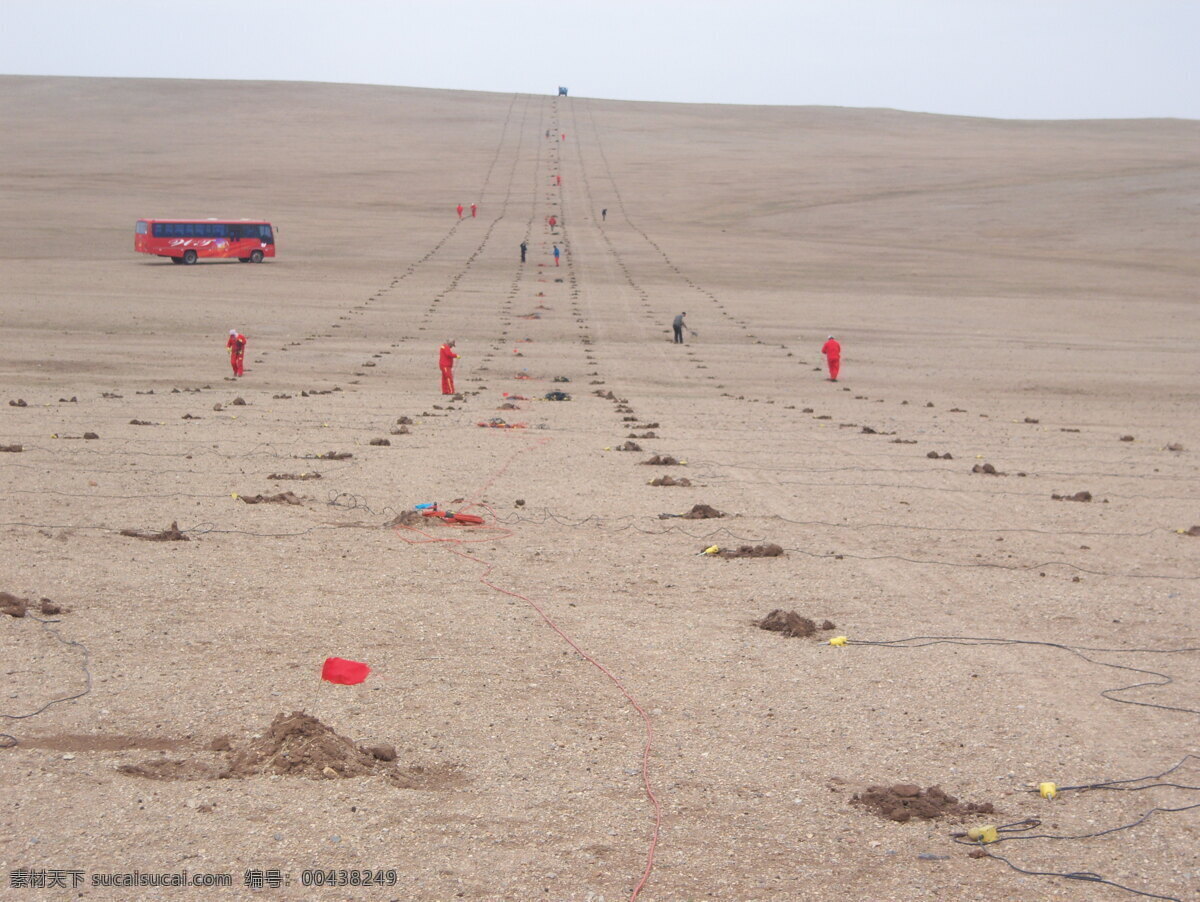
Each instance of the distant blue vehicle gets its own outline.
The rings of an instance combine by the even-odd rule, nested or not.
[[[568,96],[568,88],[563,86],[558,86],[558,96]]]

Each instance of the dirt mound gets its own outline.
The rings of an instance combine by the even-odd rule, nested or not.
[[[332,776],[343,777],[369,776],[375,774],[378,763],[374,757],[359,749],[349,740],[315,718],[302,712],[277,715],[264,735],[234,754],[227,770],[230,777],[246,777],[264,774],[286,775],[320,779]]]
[[[1119,440],[1123,442],[1131,442],[1135,441],[1135,437],[1132,435],[1122,435]]]
[[[755,623],[760,629],[779,632],[789,638],[806,638],[815,635],[818,630],[826,631],[835,629],[835,625],[830,620],[825,620],[818,626],[815,621],[800,615],[795,611],[785,611],[781,609],[774,609],[766,617]]]
[[[690,511],[681,516],[685,519],[703,519],[722,518],[726,516],[724,513],[706,504],[695,504]]]
[[[285,503],[291,505],[298,505],[302,504],[302,499],[291,492],[287,491],[273,495],[267,495],[259,494],[251,496],[239,495],[239,500],[247,504],[272,503]]]
[[[318,472],[296,474],[286,473],[271,474],[266,478],[271,481],[292,480],[310,480],[321,479],[322,475]]]
[[[326,452],[315,455],[315,459],[332,460],[342,460],[351,459],[354,455],[349,452],[328,451]]]
[[[677,459],[669,455],[663,455],[661,456],[656,454],[641,463],[645,465],[677,466],[681,464]]]
[[[421,513],[415,510],[407,510],[400,513],[384,524],[384,528],[392,528],[398,526],[412,527],[421,524],[424,519]]]
[[[990,463],[985,463],[981,465],[979,464],[974,465],[972,469],[972,473],[1000,476],[1008,475],[1007,474],[999,471]]]
[[[131,529],[120,530],[120,535],[152,541],[189,541],[188,537],[180,530],[176,521],[172,521],[171,526],[161,532],[153,533]]]
[[[9,406],[16,407],[26,407],[28,406],[27,402],[22,399],[18,399],[14,400],[9,400]]]
[[[781,556],[784,552],[782,547],[774,542],[755,546],[745,545],[740,546],[736,549],[721,549],[716,555],[724,558],[765,557]]]
[[[1088,491],[1084,490],[1071,495],[1063,495],[1052,493],[1051,498],[1055,500],[1081,502],[1091,502],[1093,498],[1092,494]]]
[[[12,444],[10,445],[0,445],[0,453],[6,452],[11,453],[19,453],[23,452],[23,446],[20,444]]]
[[[678,486],[687,487],[692,485],[691,481],[686,478],[675,479],[669,476],[663,476],[651,480],[648,484],[652,486]]]
[[[922,790],[914,784],[896,784],[891,786],[870,786],[861,794],[857,793],[852,797],[850,804],[864,807],[881,817],[899,822],[905,822],[914,817],[932,819],[948,816],[958,817],[975,814],[993,814],[994,809],[991,803],[961,803],[935,785]]]
[[[146,426],[150,426],[154,425],[154,422],[137,419],[133,419],[129,421],[129,425]]]
[[[386,438],[378,437],[380,438],[374,438],[369,441],[369,444],[373,446],[390,446],[391,444],[390,440]]]
[[[1192,537],[1200,537],[1200,525],[1195,525],[1185,531],[1185,534]]]
[[[617,446],[615,450],[620,451],[627,451],[640,452],[642,449],[640,445],[632,441],[626,441],[623,445]]]
[[[25,617],[29,606],[28,599],[19,597],[7,592],[0,592],[0,614],[4,614],[12,617],[21,618]]]
[[[47,597],[42,597],[39,603],[39,611],[44,616],[55,616],[70,612],[70,608],[57,604]]]
[[[931,451],[927,453],[926,457],[930,459],[944,459],[949,460],[953,459],[951,454],[948,452],[941,454],[935,451]],[[990,464],[985,466],[991,466]]]

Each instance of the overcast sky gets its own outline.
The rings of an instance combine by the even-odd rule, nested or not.
[[[646,0],[390,0],[204,0],[200,2],[128,0],[0,0],[0,74],[22,74],[324,81],[512,92],[552,93],[560,83],[579,96],[636,100],[871,107],[1006,118],[1110,118],[1167,116],[1200,119],[1200,90],[1196,62],[1200,40],[1200,0]]]

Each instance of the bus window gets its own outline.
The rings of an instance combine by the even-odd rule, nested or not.
[[[146,235],[148,230],[148,224],[143,221],[138,221],[136,224],[136,234],[141,235]]]
[[[261,239],[267,244],[274,244],[271,225],[260,226]]]

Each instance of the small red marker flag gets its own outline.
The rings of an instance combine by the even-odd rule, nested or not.
[[[335,657],[331,657],[326,659],[323,665],[321,675],[321,679],[337,684],[352,685],[363,683],[372,669],[367,664],[355,661]]]

